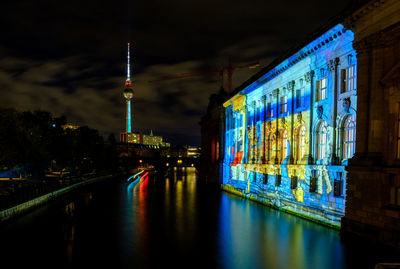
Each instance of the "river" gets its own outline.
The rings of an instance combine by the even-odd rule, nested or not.
[[[399,251],[376,245],[368,241],[352,238],[342,238],[338,231],[314,223],[217,190],[197,179],[195,168],[176,168],[169,178],[150,176],[143,177],[138,185],[126,185],[116,180],[101,184],[93,188],[84,190],[64,199],[59,200],[0,226],[0,257],[2,268],[216,268],[373,268],[376,262],[400,262]]]

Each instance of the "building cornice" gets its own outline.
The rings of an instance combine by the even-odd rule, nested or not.
[[[343,23],[347,29],[354,29],[355,25],[356,22],[361,19],[365,17],[378,8],[387,2],[389,1],[387,0],[373,0],[360,7],[346,18],[343,22]]]
[[[302,46],[298,46],[293,48],[285,54],[279,58],[278,58],[270,64],[233,91],[231,95],[232,96],[241,92],[241,91],[250,92],[259,87],[263,84],[271,80],[277,76],[281,74],[291,67],[299,62],[329,45],[335,40],[341,37],[347,30],[342,24],[338,24],[328,29],[324,29],[324,32],[319,34],[316,38],[315,35],[312,40],[308,39],[306,44],[302,43]]]

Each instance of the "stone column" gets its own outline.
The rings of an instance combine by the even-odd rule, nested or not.
[[[397,40],[393,40],[389,41],[389,33],[386,34],[380,33],[370,37],[369,41],[372,48],[372,51],[370,55],[370,80],[369,85],[370,89],[369,102],[369,122],[368,153],[374,153],[374,159],[378,161],[382,158],[383,163],[387,163],[388,160],[393,158],[388,153],[394,150],[393,148],[389,149],[391,139],[395,139],[397,132],[392,135],[388,134],[393,124],[390,119],[390,114],[389,103],[395,103],[394,96],[390,96],[390,87],[382,85],[382,78],[386,76],[389,71],[393,72],[392,66],[393,67],[398,64],[397,60],[389,59],[393,57],[387,56],[396,51],[395,47],[399,48],[400,37],[399,32],[400,27],[397,27]],[[397,76],[399,78],[399,69],[396,70]],[[392,44],[392,49],[387,48]],[[396,58],[400,58],[398,53]],[[397,77],[393,73],[392,77]]]
[[[309,153],[307,159],[307,164],[312,164],[314,163],[313,152],[313,147],[314,139],[312,127],[314,118],[313,120],[314,99],[314,71],[312,70],[305,74],[305,81],[309,83],[310,83],[310,108],[309,127]]]
[[[234,124],[233,111],[233,107],[231,107],[229,113],[229,145],[232,146],[233,146],[233,130]],[[234,155],[232,155],[232,150],[230,147],[230,158],[229,163],[232,163],[234,159]]]
[[[266,118],[267,120],[266,113],[266,97],[265,94],[262,98],[263,104],[263,115],[261,124],[262,128],[262,150],[263,154],[262,159],[262,163],[265,164],[266,162],[266,144],[265,146],[266,140]]]
[[[225,132],[225,136],[227,136],[226,144],[229,145],[229,139],[230,119],[230,108],[229,106],[225,108],[225,112],[226,116],[225,121],[225,128],[226,128]],[[226,157],[230,156],[230,152],[228,151],[224,158],[224,160],[226,163],[229,162],[229,159]],[[227,150],[225,146],[225,153],[226,151]]]
[[[243,159],[244,157],[243,163],[249,163],[249,149],[247,145],[248,145],[248,132],[247,125],[249,124],[248,121],[247,117],[248,113],[247,109],[247,105],[244,105],[243,108],[244,114],[243,118],[244,116],[243,128],[244,126],[243,139],[243,145],[244,149],[243,154]],[[247,147],[247,154],[245,155],[246,151],[245,153],[246,145]]]
[[[252,135],[253,133],[252,140],[253,140],[252,144],[254,145],[252,151],[252,163],[255,164],[256,162],[256,151],[257,147],[256,142],[256,101],[253,101],[253,118]]]
[[[275,145],[276,143],[275,152],[275,164],[277,164],[279,163],[279,159],[277,153],[278,155],[278,144],[279,126],[279,116],[278,118],[279,112],[279,89],[277,89],[274,92],[275,97],[276,95],[276,124]]]
[[[337,56],[335,59],[331,61],[329,65],[330,71],[334,71],[334,79],[333,100],[333,133],[332,146],[331,159],[330,161],[331,165],[335,165],[339,162],[338,158],[336,154],[336,145],[337,143],[336,138],[337,128],[336,124],[337,118],[337,106],[338,86],[338,71],[339,59]]]
[[[358,155],[365,155],[368,151],[369,129],[369,110],[370,84],[370,65],[372,62],[371,48],[364,43],[357,42],[352,44],[357,52],[357,113],[356,124],[357,128],[356,137],[356,150],[355,157],[361,157]],[[363,74],[360,77],[359,74]]]
[[[291,92],[291,130],[290,145],[290,149],[289,164],[293,164],[294,162],[293,152],[294,140],[294,104],[295,100],[294,95],[294,91],[295,81],[293,80],[289,82],[287,86],[289,91]]]
[[[223,174],[223,164],[225,161],[224,154],[226,147],[225,142],[226,124],[226,120],[225,110],[221,103],[219,108],[220,110],[220,121],[219,126],[220,126],[219,130],[220,138],[220,144],[219,157],[218,180],[219,184],[222,184]]]

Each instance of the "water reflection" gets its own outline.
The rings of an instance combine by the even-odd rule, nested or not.
[[[137,193],[137,200],[139,209],[138,220],[138,235],[139,239],[138,242],[141,247],[140,250],[141,256],[144,257],[148,256],[148,242],[147,237],[148,221],[147,223],[148,217],[147,201],[148,191],[148,184],[149,180],[148,173],[145,173],[142,177],[139,184],[135,188],[134,192]]]
[[[73,217],[75,209],[75,203],[73,202],[68,203],[65,207],[65,212],[67,216],[72,217]]]
[[[66,254],[68,262],[68,264],[71,264],[73,260],[74,238],[75,240],[75,226],[73,225],[68,225],[68,227],[66,227],[65,234],[66,250]]]
[[[342,242],[338,232],[316,224],[225,193],[221,193],[198,180],[195,168],[172,168],[168,178],[158,177],[150,174],[141,176],[138,184],[132,185],[121,184],[114,182],[87,193],[81,193],[58,203],[35,211],[6,228],[0,229],[0,259],[6,263],[13,262],[16,268],[30,267],[69,268],[170,268],[192,267],[200,268],[373,268],[376,262],[398,262],[400,255],[366,243]],[[21,253],[27,256],[27,259],[21,259]]]
[[[223,193],[220,205],[219,247],[221,251],[224,267],[231,268],[242,268],[246,267],[263,268],[340,268],[344,266],[343,251],[340,241],[340,233],[317,225],[287,214],[279,212],[251,202],[233,197]]]

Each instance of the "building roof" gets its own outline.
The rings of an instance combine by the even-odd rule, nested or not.
[[[363,6],[365,6],[373,2],[381,1],[383,0],[354,0],[337,15],[332,17],[324,24],[312,32],[304,39],[296,45],[290,48],[284,53],[258,72],[232,91],[226,98],[225,101],[251,85],[267,74],[269,74],[267,80],[271,79],[302,59],[315,50],[311,48],[304,50],[308,45],[329,31],[337,25],[341,23],[345,24],[346,19],[352,14]],[[321,40],[315,49],[316,50],[332,40],[328,39],[326,40]],[[337,38],[334,35],[338,33],[333,33],[332,38]],[[282,67],[278,68],[276,67],[285,63]]]

